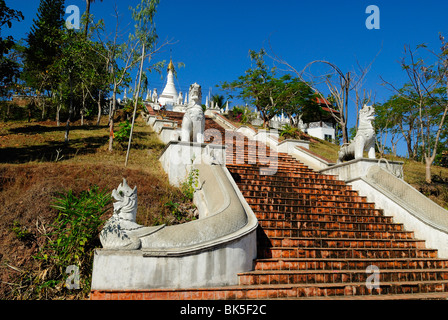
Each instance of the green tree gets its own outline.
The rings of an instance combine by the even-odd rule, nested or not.
[[[250,60],[251,58],[252,68],[246,70],[244,75],[239,77],[238,79],[229,83],[225,82],[221,84],[222,89],[229,91],[237,91],[237,97],[241,98],[246,102],[254,105],[262,117],[265,127],[268,126],[269,121],[278,113],[280,100],[278,98],[282,93],[280,85],[282,81],[275,77],[275,69],[267,66],[264,60],[266,53],[264,49],[262,49],[258,52],[249,49]]]
[[[448,109],[448,43],[446,43],[444,37],[440,34],[441,48],[441,53],[430,51],[431,55],[435,59],[430,64],[420,56],[417,56],[418,51],[424,47],[426,50],[426,45],[418,45],[415,50],[410,48],[410,46],[405,46],[405,56],[401,59],[400,63],[408,78],[410,87],[409,94],[396,89],[391,83],[385,82],[396,90],[397,94],[410,102],[417,111],[417,120],[419,139],[419,150],[425,162],[425,179],[427,183],[432,183],[431,167],[438,153],[438,147],[441,141]]]
[[[158,37],[155,26],[154,18],[159,0],[141,0],[141,2],[135,9],[131,7],[132,17],[135,22],[135,34],[130,36],[130,40],[137,43],[135,54],[136,55],[135,60],[139,60],[140,64],[138,74],[138,81],[136,85],[134,97],[134,107],[131,126],[125,163],[126,167],[129,159],[129,158],[133,132],[137,108],[140,96],[144,65],[146,58],[150,63],[153,56],[160,48],[157,47]],[[138,53],[140,50],[140,56]]]
[[[297,125],[300,118],[305,122],[311,122],[322,118],[322,110],[317,101],[317,96],[310,87],[310,86],[299,79],[288,74],[284,76],[280,79],[282,82],[278,84],[282,86],[280,96],[282,107],[281,106],[282,112],[286,113],[290,120],[290,125]]]
[[[396,156],[396,148],[397,144],[400,139],[399,134],[400,136],[399,128],[397,124],[400,118],[392,114],[397,111],[394,109],[395,105],[388,100],[385,104],[377,103],[373,106],[375,110],[375,115],[374,126],[376,133],[376,145],[381,158],[389,148],[386,143],[390,142],[392,154]]]
[[[108,76],[107,78],[112,88],[112,101],[109,116],[109,145],[108,149],[111,153],[113,150],[114,132],[114,118],[117,107],[117,96],[120,92],[120,88],[127,85],[131,80],[129,73],[130,69],[137,63],[134,56],[136,48],[136,43],[132,43],[129,39],[124,43],[120,43],[119,34],[119,14],[116,10],[115,16],[117,21],[114,36],[112,40],[102,37],[104,36],[100,31],[104,30],[103,28],[99,28],[96,32],[100,48],[97,52],[105,52],[100,54],[104,60],[107,70]]]
[[[4,38],[0,35],[0,90],[2,98],[6,96],[12,85],[18,77],[20,72],[20,67],[16,60],[11,56],[10,51],[14,48],[15,42],[12,36]],[[24,19],[23,14],[19,11],[7,7],[4,0],[0,0],[0,30],[6,26],[11,29],[12,25],[12,22],[15,21],[19,22]]]
[[[66,142],[70,141],[68,138],[70,127],[70,122],[74,119],[79,116],[82,124],[85,116],[93,112],[96,103],[101,103],[101,92],[105,92],[109,90],[108,74],[106,66],[100,53],[103,48],[86,37],[79,31],[65,29],[62,36],[62,40],[61,53],[60,57],[49,69],[52,73],[56,73],[61,75],[57,89],[53,91],[58,102],[65,104],[68,110],[68,116],[66,128]],[[98,109],[102,109],[99,105]],[[97,122],[100,120],[98,116]]]
[[[415,95],[410,84],[406,84],[401,88],[399,90],[399,94],[396,94],[390,97],[386,102],[375,107],[376,115],[375,124],[375,128],[384,128],[392,134],[397,131],[402,135],[406,143],[408,156],[412,159],[417,160],[417,151],[419,143],[418,143],[420,135],[419,132],[420,127],[418,125],[418,109],[413,102],[405,97],[415,97]]]
[[[294,78],[289,74],[279,77],[275,68],[269,68],[266,64],[264,60],[266,53],[262,48],[258,53],[250,49],[249,53],[253,67],[245,71],[245,75],[241,76],[235,81],[229,83],[225,82],[221,85],[222,89],[230,91],[236,91],[238,97],[254,105],[261,116],[266,127],[271,119],[280,112],[285,112],[289,117],[291,124],[297,124],[301,116],[305,120],[313,120],[321,117],[321,109],[316,102],[316,96],[310,86],[296,77]]]
[[[112,40],[108,40],[101,32],[97,32],[98,42],[105,54],[101,54],[106,64],[112,89],[112,104],[109,116],[109,151],[113,151],[114,129],[114,117],[117,107],[117,95],[122,87],[128,84],[131,80],[129,72],[138,65],[140,66],[137,76],[136,87],[134,90],[135,109],[139,100],[136,98],[140,95],[141,79],[144,73],[143,68],[146,59],[150,64],[153,57],[161,48],[171,43],[167,41],[160,45],[158,43],[158,38],[155,29],[154,17],[159,0],[142,0],[140,4],[135,8],[130,8],[135,25],[135,32],[129,35],[128,39],[124,42],[120,42],[119,14],[116,9],[116,14],[117,22],[114,35]],[[162,64],[158,62],[150,65],[147,69],[159,71]],[[133,138],[131,134],[130,141]]]
[[[59,75],[55,74],[50,74],[49,68],[53,65],[56,60],[60,58],[64,24],[64,0],[41,0],[38,8],[37,19],[33,19],[34,23],[27,38],[27,46],[25,50],[25,59],[24,74],[28,85],[39,91],[52,90],[59,81]]]
[[[211,96],[211,101],[215,104],[213,105],[217,106],[222,109],[224,106],[226,102],[224,95],[216,94]]]

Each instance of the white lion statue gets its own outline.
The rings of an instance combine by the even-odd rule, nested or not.
[[[106,222],[100,234],[100,240],[104,249],[115,249],[136,250],[141,247],[141,237],[148,235],[164,227],[164,225],[155,227],[146,227],[136,223],[137,205],[137,186],[132,189],[128,186],[126,179],[123,179],[123,183],[119,185],[117,189],[113,190],[112,195],[116,202],[113,203],[114,211],[112,217]]]
[[[375,159],[375,132],[372,123],[374,119],[374,108],[371,106],[364,105],[359,114],[359,125],[357,133],[354,139],[350,141],[350,143],[343,145],[340,150],[338,156],[338,163],[354,159],[358,159],[363,157],[363,152],[366,151],[368,152],[368,158]]]
[[[184,115],[182,123],[181,138],[182,141],[190,141],[191,134],[193,136],[193,142],[204,143],[205,118],[201,103],[202,99],[201,86],[195,83],[190,86],[189,93],[189,104]]]

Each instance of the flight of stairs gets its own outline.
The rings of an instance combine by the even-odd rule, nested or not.
[[[128,292],[106,293],[96,297],[106,299],[184,299],[369,299],[448,299],[448,259],[438,259],[437,250],[425,248],[425,242],[414,238],[413,232],[405,230],[403,225],[396,223],[355,191],[334,176],[317,173],[287,154],[278,153],[275,174],[261,174],[268,168],[259,164],[248,164],[247,158],[256,159],[256,154],[249,154],[249,145],[257,142],[245,139],[245,164],[236,164],[235,147],[233,154],[227,153],[227,167],[245,198],[259,220],[257,243],[258,252],[253,271],[239,274],[239,285],[219,288],[167,289]],[[209,117],[206,122],[206,128],[216,128],[224,135],[224,130]]]

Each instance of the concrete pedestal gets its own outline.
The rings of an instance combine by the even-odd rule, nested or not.
[[[330,167],[323,169],[318,172],[331,175],[337,175],[339,179],[344,181],[349,182],[364,176],[367,174],[369,169],[373,166],[379,166],[385,169],[398,178],[401,179],[403,178],[403,162],[399,161],[390,161],[383,159],[377,159],[361,158],[333,165]]]

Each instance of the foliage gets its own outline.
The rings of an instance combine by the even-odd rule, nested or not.
[[[281,89],[280,99],[282,104],[281,111],[286,113],[292,124],[297,124],[301,118],[305,123],[320,120],[323,112],[317,101],[317,95],[312,90],[309,85],[297,78],[293,78],[289,75],[285,75],[279,79],[281,80],[278,84]]]
[[[185,222],[196,219],[195,214],[195,207],[193,203],[192,203],[195,192],[199,185],[199,169],[192,169],[187,176],[186,180],[182,182],[180,186],[180,190],[182,194],[182,199],[178,200],[179,202],[174,201],[170,200],[163,205],[169,210],[169,211],[172,216],[174,216],[176,223],[180,223]]]
[[[94,186],[90,189],[82,192],[77,196],[70,190],[65,194],[60,194],[53,202],[52,207],[59,211],[59,215],[53,225],[54,229],[53,233],[57,238],[49,243],[49,247],[53,250],[61,264],[75,264],[82,265],[82,255],[86,252],[86,248],[94,248],[98,237],[99,228],[103,221],[102,217],[105,212],[110,209],[111,197],[110,193],[106,190],[99,190],[98,186]]]
[[[4,38],[0,35],[0,93],[3,98],[7,93],[20,73],[19,65],[11,55],[10,53],[11,49],[15,46],[15,42],[12,36]],[[12,28],[12,21],[20,21],[24,19],[22,12],[7,7],[4,0],[0,0],[0,29],[2,29],[6,24],[8,28]]]
[[[113,145],[114,115],[116,111],[117,95],[122,87],[130,82],[129,71],[132,69],[140,62],[139,82],[135,89],[135,93],[140,91],[143,66],[144,61],[147,59],[151,61],[153,54],[159,50],[156,46],[158,41],[154,20],[156,10],[159,0],[143,0],[134,8],[130,8],[134,22],[134,33],[129,34],[128,40],[124,43],[117,42],[119,28],[117,23],[115,35],[113,41],[104,41],[99,36],[99,44],[106,53],[103,57],[106,64],[112,89],[112,105],[109,124],[109,151],[113,151]],[[154,64],[148,68],[150,71],[154,69],[159,70],[160,64]],[[119,17],[117,12],[117,21],[119,21]],[[127,164],[128,153],[125,160]]]
[[[89,24],[91,19],[90,14],[90,9],[91,3],[93,3],[96,1],[94,0],[86,0],[86,5],[85,16],[86,22],[84,28],[84,36],[87,37],[89,29]],[[101,2],[103,1],[101,0],[100,0]]]
[[[24,76],[28,85],[41,92],[45,90],[51,90],[59,80],[60,74],[50,72],[49,68],[61,57],[62,33],[64,25],[64,0],[41,0],[38,9],[37,19],[33,20],[34,24],[27,38],[27,46],[25,52]]]
[[[289,74],[279,77],[276,68],[269,68],[266,64],[264,60],[266,53],[262,48],[258,53],[250,49],[249,53],[252,64],[252,68],[246,70],[244,75],[229,83],[225,82],[221,84],[222,89],[229,91],[237,91],[237,97],[255,106],[263,119],[265,128],[273,117],[284,110],[291,119],[294,115],[298,117],[304,113],[308,113],[313,116],[317,112],[319,115],[320,109],[314,99],[315,97],[311,89],[304,83],[300,79],[291,77]]]
[[[185,198],[189,200],[193,200],[194,193],[195,191],[199,186],[199,170],[197,169],[191,169],[185,181],[181,184],[180,188]]]
[[[401,137],[404,137],[407,145],[408,155],[410,158],[415,159],[415,150],[413,146],[414,140],[414,131],[416,124],[415,110],[407,100],[399,96],[395,95],[388,99],[385,103],[378,103],[374,105],[375,113],[374,127],[377,135],[377,147],[381,156],[383,155],[388,148],[386,145],[389,141],[391,145],[391,152],[396,155],[396,146]]]
[[[225,107],[225,102],[226,104],[225,97],[222,95],[216,94],[211,96],[211,100],[214,104],[214,105],[219,107],[221,109]]]
[[[66,282],[64,278],[66,268],[72,265],[77,266],[80,271],[80,285],[82,290],[88,292],[90,288],[91,267],[93,262],[93,249],[98,246],[98,238],[100,227],[103,222],[102,216],[110,209],[111,199],[110,191],[100,190],[97,186],[93,186],[89,190],[81,192],[77,197],[71,190],[64,194],[60,194],[54,200],[52,207],[58,210],[59,214],[52,226],[53,231],[48,234],[49,240],[35,258],[42,260],[48,268],[47,276],[43,278],[42,286],[53,288],[62,281]]]
[[[288,139],[300,139],[302,136],[302,132],[299,128],[291,126],[292,125],[286,124],[285,124],[280,131],[280,136],[285,138]]]
[[[103,223],[103,215],[110,209],[111,197],[110,192],[99,190],[98,186],[94,186],[76,196],[71,190],[65,193],[61,193],[53,199],[51,206],[58,210],[58,216],[50,226],[38,231],[43,234],[38,241],[31,239],[36,243],[40,243],[44,240],[37,253],[33,258],[38,265],[38,270],[20,270],[20,287],[16,287],[9,293],[10,297],[25,299],[49,299],[68,295],[79,298],[85,298],[90,291],[91,276],[93,261],[93,249],[99,246],[99,235],[100,227]],[[79,281],[75,288],[69,288],[65,285],[69,282],[67,270],[73,267],[79,271]],[[13,232],[24,241],[30,236],[26,229],[18,223],[14,221]]]
[[[131,125],[129,121],[130,120],[125,120],[125,122],[120,123],[119,126],[120,129],[118,131],[115,135],[116,140],[123,143],[124,142],[128,141],[130,135],[131,129]]]
[[[27,244],[35,238],[34,234],[25,227],[21,225],[19,221],[15,220],[13,223],[13,227],[11,229],[12,232],[16,235],[19,240]]]
[[[426,45],[418,45],[415,49],[411,49],[410,46],[405,46],[405,54],[400,63],[402,68],[406,74],[408,82],[403,88],[399,89],[395,88],[392,84],[388,83],[396,92],[398,97],[394,97],[393,106],[397,107],[392,114],[400,120],[402,114],[411,114],[414,123],[411,127],[408,122],[408,131],[404,133],[399,121],[397,124],[400,128],[407,142],[409,155],[415,158],[420,156],[425,161],[426,167],[426,182],[431,184],[431,167],[437,156],[442,151],[439,147],[441,143],[446,145],[446,120],[448,113],[448,44],[442,35],[440,35],[441,47],[439,53],[428,50],[431,55],[432,61],[429,59],[424,59],[424,54],[420,53],[422,48],[427,50]],[[412,142],[411,139],[419,139]],[[404,105],[405,110],[401,109]]]
[[[250,108],[246,106],[234,106],[231,111],[232,119],[233,120],[240,123],[245,124],[249,123],[254,119],[256,118],[256,114],[250,110]]]
[[[125,105],[122,110],[123,110],[124,113],[127,117],[127,115],[132,116],[134,109],[135,104],[134,99],[131,99],[127,100]],[[145,109],[144,108],[143,100],[140,96],[138,99],[136,113],[138,114]]]
[[[174,203],[171,199],[169,202],[165,203],[165,205],[164,206],[168,208],[170,210],[171,214],[175,216],[175,217],[179,222],[182,218],[182,212],[179,208],[179,203],[175,202]]]
[[[225,81],[221,86],[223,90],[237,91],[237,97],[242,99],[247,102],[254,105],[260,113],[266,125],[277,113],[276,104],[276,96],[278,93],[275,86],[274,75],[274,69],[269,69],[264,60],[266,53],[262,48],[258,53],[250,49],[249,53],[252,64],[252,68],[246,70],[243,76],[238,77],[238,80],[229,83]]]
[[[435,161],[435,165],[438,165],[442,167],[448,168],[448,150],[445,150],[440,153],[439,153],[438,157],[436,157]]]

